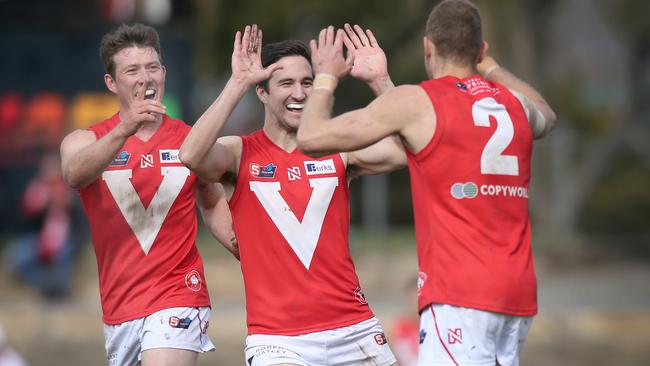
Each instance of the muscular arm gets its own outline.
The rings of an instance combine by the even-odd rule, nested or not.
[[[526,110],[533,133],[535,138],[542,138],[554,128],[557,118],[555,113],[544,99],[541,94],[528,84],[497,64],[495,60],[488,56],[478,66],[478,71],[483,75],[488,72],[487,79],[497,82],[511,89],[518,98]]]
[[[60,149],[63,176],[65,181],[73,188],[78,189],[84,187],[96,179],[106,168],[117,154],[129,136],[124,134],[118,126],[98,140],[92,131],[84,130],[76,130],[66,136],[62,142]]]
[[[60,148],[63,179],[73,188],[78,189],[84,187],[96,179],[108,166],[130,136],[136,133],[143,123],[153,123],[160,119],[166,108],[158,100],[144,100],[144,86],[143,84],[136,93],[136,101],[119,112],[120,122],[104,136],[98,140],[93,131],[83,130],[76,130],[65,137]]]
[[[359,150],[348,153],[347,165],[349,177],[372,175],[390,172],[406,167],[408,164],[405,148],[398,135],[390,135],[364,149]]]
[[[199,180],[197,184],[196,191],[197,202],[204,222],[215,239],[219,241],[235,258],[239,259],[239,249],[233,227],[232,218],[229,208],[225,191],[222,185],[217,183],[209,183]]]
[[[210,182],[219,181],[225,172],[231,172],[235,164],[235,157],[230,149],[217,140],[226,121],[247,90],[246,86],[231,78],[220,95],[196,122],[181,146],[180,157],[181,162],[196,173],[200,178]]]

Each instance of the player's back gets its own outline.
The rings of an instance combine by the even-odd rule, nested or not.
[[[409,156],[420,270],[419,289],[419,304],[421,308],[431,303],[441,303],[515,315],[532,315],[536,313],[536,284],[530,246],[530,223],[528,207],[528,193],[532,147],[532,134],[522,104],[505,88],[476,76],[463,80],[449,76],[420,83],[432,102],[436,112],[436,128],[433,138],[423,150]]]

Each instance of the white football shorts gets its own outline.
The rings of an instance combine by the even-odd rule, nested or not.
[[[162,310],[145,317],[132,320],[116,325],[104,325],[105,347],[109,366],[129,366],[136,365],[141,359],[142,352],[149,349],[162,348],[171,348],[188,350],[200,353],[211,351],[215,348],[207,334],[211,311],[210,307],[177,307]]]
[[[329,365],[346,366],[354,366],[363,364],[382,365],[392,365],[397,362],[388,344],[384,331],[377,318],[373,318],[349,326],[323,331],[294,336],[268,335],[257,334],[249,335],[246,339],[245,357],[247,366],[264,366],[285,363],[307,366]]]
[[[483,366],[495,366],[496,362],[502,366],[519,366],[519,356],[532,323],[533,317],[527,317],[513,316],[474,309],[441,304],[433,304],[421,312],[420,329],[420,341],[418,366],[456,366],[460,365]]]

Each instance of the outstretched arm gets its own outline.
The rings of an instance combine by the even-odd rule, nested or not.
[[[517,77],[502,67],[491,57],[487,56],[478,65],[478,71],[485,78],[499,83],[509,88],[522,103],[527,113],[532,130],[534,138],[542,138],[554,128],[557,118],[555,113],[544,99],[541,94],[528,84]]]
[[[347,50],[348,56],[353,61],[350,73],[351,76],[364,82],[368,85],[376,97],[395,87],[389,75],[386,55],[376,39],[372,31],[368,29],[364,30],[358,25],[352,26],[346,23],[344,27],[344,36],[343,41]],[[347,154],[348,177],[352,177],[384,173],[405,167],[408,163],[404,147],[398,135],[390,135],[363,149],[354,151]]]
[[[335,36],[334,28],[330,26],[320,32],[318,43],[314,39],[310,43],[313,67],[316,75],[312,89],[301,118],[301,122],[297,134],[298,148],[305,153],[316,156],[330,154],[335,152],[359,150],[379,141],[384,137],[400,132],[402,125],[409,117],[400,111],[401,103],[409,103],[410,87],[404,87],[392,88],[380,96],[365,108],[346,113],[331,119],[330,115],[334,99],[333,94],[339,78],[348,74],[351,65],[343,58],[342,48],[344,35],[343,30],[339,30]]]
[[[219,96],[197,121],[183,143],[180,150],[180,160],[205,181],[219,181],[225,172],[236,172],[236,152],[217,141],[219,135],[225,123],[239,102],[250,87],[268,78],[278,67],[275,63],[264,69],[261,64],[262,31],[254,26],[246,26],[243,35],[238,31],[235,36],[232,58],[232,75]]]

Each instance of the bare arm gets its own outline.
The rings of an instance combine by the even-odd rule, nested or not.
[[[493,57],[487,56],[478,66],[478,71],[488,79],[500,83],[513,91],[527,111],[531,127],[535,138],[542,138],[554,128],[557,118],[555,113],[544,99],[541,94],[528,84],[497,64]]]
[[[349,67],[342,55],[343,31],[339,31],[335,38],[333,26],[320,32],[318,43],[311,41],[313,67],[317,75],[315,80],[313,89],[307,101],[301,120],[297,135],[299,149],[309,155],[324,155],[342,151],[352,151],[365,148],[389,135],[398,134],[403,135],[406,124],[417,119],[419,113],[413,102],[420,102],[420,98],[414,98],[417,86],[403,86],[392,88],[381,95],[366,107],[330,119],[331,110],[334,100],[333,93],[337,83],[319,83],[319,73],[325,73],[338,77],[346,75]]]
[[[358,25],[350,26],[347,22],[344,26],[345,35],[343,42],[348,52],[348,56],[353,61],[350,73],[352,77],[365,82],[377,97],[395,87],[388,72],[387,61],[385,53],[381,48],[371,30],[364,30]],[[407,160],[405,150],[399,136],[391,135],[363,149],[351,152],[347,154],[348,177],[377,174],[388,172],[402,168],[407,165]]]
[[[390,135],[375,143],[366,148],[348,153],[347,165],[349,177],[372,175],[390,172],[406,167],[408,164],[405,148],[398,135]]]
[[[239,259],[239,249],[233,227],[232,217],[229,208],[225,191],[222,185],[217,183],[207,183],[199,180],[197,184],[196,191],[197,203],[199,207],[203,221],[207,226],[215,239],[217,239],[235,258]]]
[[[236,166],[236,156],[231,149],[221,143],[217,139],[222,130],[225,123],[237,105],[250,87],[268,78],[277,68],[276,64],[271,65],[265,69],[261,66],[262,31],[254,25],[245,27],[243,35],[238,31],[235,36],[232,58],[232,73],[231,77],[219,96],[197,121],[183,143],[180,150],[180,158],[182,162],[202,178],[208,181],[219,181],[225,172],[233,172],[232,168]]]
[[[66,136],[62,142],[60,149],[62,165],[62,171],[64,179],[72,188],[78,189],[84,187],[96,179],[108,166],[130,136],[136,133],[142,124],[146,122],[154,122],[167,110],[158,100],[144,100],[144,84],[136,94],[136,101],[127,109],[120,112],[120,123],[108,133],[98,140],[92,131],[84,130],[76,130]]]

